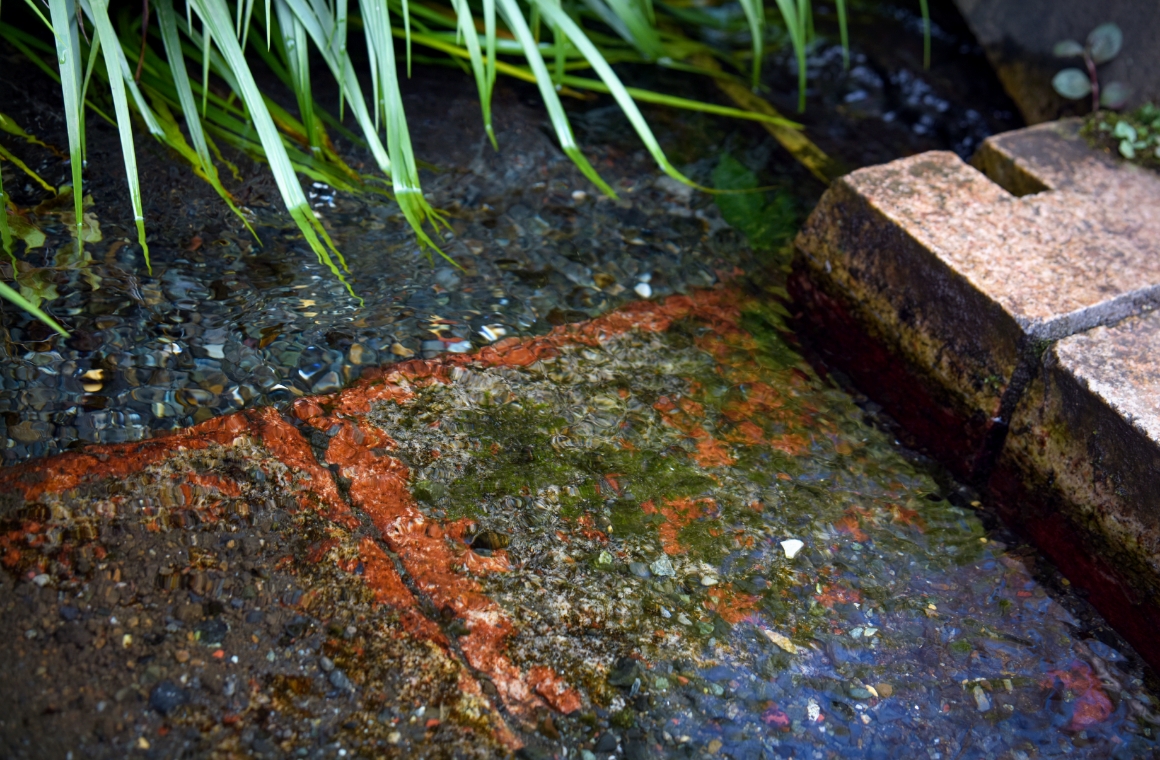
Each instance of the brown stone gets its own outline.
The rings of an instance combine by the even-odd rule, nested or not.
[[[1044,343],[1125,318],[1160,300],[1160,177],[1096,153],[1079,139],[1075,121],[1024,129],[989,139],[975,160],[994,180],[948,152],[931,152],[854,172],[833,183],[797,239],[799,276],[794,281],[818,329],[828,333],[860,331],[889,355],[865,361],[868,383],[883,385],[882,394],[905,393],[898,403],[907,404],[912,394],[895,382],[884,383],[900,362],[928,398],[914,425],[946,428],[939,443],[936,429],[917,434],[963,474],[971,474],[991,430],[1011,409],[1003,401],[1019,366]]]
[[[1133,89],[1129,107],[1160,99],[1160,58],[1155,41],[1160,33],[1160,4],[1143,0],[1018,0],[954,0],[957,6],[994,67],[1004,87],[1016,103],[1028,123],[1037,123],[1056,118],[1063,113],[1085,112],[1090,106],[1090,98],[1067,102],[1053,91],[1050,80],[1062,68],[1084,65],[1080,59],[1060,59],[1053,55],[1054,44],[1071,38],[1082,43],[1091,29],[1104,22],[1117,22],[1124,34],[1123,50],[1114,60],[1099,67],[1100,82],[1122,81]]]
[[[1041,536],[1039,542],[1061,568],[1071,566],[1084,575],[1080,582],[1101,584],[1103,604],[1115,603],[1124,609],[1118,614],[1105,612],[1119,628],[1143,627],[1138,633],[1151,637],[1160,623],[1160,611],[1152,601],[1160,590],[1160,375],[1156,370],[1156,357],[1160,357],[1160,312],[1126,320],[1113,327],[1100,327],[1060,341],[1050,350],[1015,411],[1011,429],[990,484],[1012,508],[1010,518]],[[1095,555],[1099,561],[1089,565],[1077,565],[1083,554]],[[1052,527],[1048,531],[1034,523],[1038,520]]]
[[[1038,545],[1150,662],[1160,663],[1160,593],[1160,343],[1160,235],[1160,175],[1117,161],[1086,146],[1073,121],[1038,126],[989,138],[968,166],[952,153],[927,153],[855,172],[833,183],[799,236],[791,287],[801,312],[799,327],[813,342],[822,361],[841,370],[903,426],[911,438],[958,474],[989,492],[1002,515]]]

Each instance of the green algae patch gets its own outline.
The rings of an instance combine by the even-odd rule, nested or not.
[[[970,514],[914,494],[936,492],[937,484],[899,458],[889,439],[863,422],[861,412],[847,397],[818,379],[785,340],[784,306],[772,302],[745,305],[736,329],[722,329],[691,319],[677,320],[665,334],[626,334],[597,346],[563,347],[558,356],[521,369],[455,369],[451,382],[421,387],[412,401],[378,407],[375,421],[398,438],[400,457],[411,467],[414,494],[434,518],[472,520],[476,531],[494,530],[511,537],[507,552],[519,569],[481,578],[490,593],[522,618],[551,630],[600,629],[608,641],[631,640],[648,630],[655,650],[692,655],[691,642],[727,638],[735,627],[764,614],[806,637],[821,635],[857,606],[882,607],[892,604],[892,579],[881,555],[939,547],[927,566],[949,566],[976,558],[982,529]],[[585,671],[608,660],[577,641],[574,649],[553,652],[553,661]],[[530,588],[568,613],[531,610],[517,600]],[[806,560],[794,562],[781,551],[778,541],[798,537],[807,543]],[[515,650],[541,651],[536,635],[515,633]],[[865,645],[874,648],[884,639],[880,633]]]

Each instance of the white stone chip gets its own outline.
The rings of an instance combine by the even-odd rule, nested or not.
[[[797,555],[804,546],[804,542],[797,539],[787,539],[789,540],[782,541],[781,544],[787,558],[792,559]]]

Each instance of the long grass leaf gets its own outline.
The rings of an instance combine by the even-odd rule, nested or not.
[[[186,156],[195,166],[195,170],[210,184],[255,238],[259,240],[249,221],[237,206],[232,196],[221,183],[219,175],[210,155],[210,151],[197,109],[178,35],[176,19],[171,0],[153,0],[174,86],[193,146],[193,156]],[[184,143],[174,119],[161,109],[164,104],[157,104],[158,114],[166,131],[168,144],[174,145],[181,151],[180,143]]]
[[[756,90],[760,82],[761,69],[764,51],[765,19],[764,6],[762,0],[739,0],[740,4],[748,22],[752,39],[753,60],[752,73],[752,87]]]
[[[252,26],[252,20],[254,0],[244,0],[245,9],[243,14],[242,29],[240,43],[243,50],[246,48],[249,32]]]
[[[405,41],[405,47],[407,70],[408,79],[412,74],[412,67],[411,54],[412,50],[411,39],[411,15],[408,0],[401,0],[402,10],[402,15],[404,23]]]
[[[437,226],[443,220],[423,197],[398,80],[389,10],[386,0],[364,0],[361,7],[368,48],[373,48],[379,68],[380,100],[375,103],[375,107],[382,110],[392,167],[391,178],[397,202],[421,243],[451,261],[429,236],[422,225],[428,220]]]
[[[607,22],[609,21],[609,12],[619,23],[609,25],[638,49],[650,61],[665,57],[667,52],[661,42],[656,28],[631,0],[584,0],[585,4]]]
[[[790,37],[792,47],[798,67],[799,98],[798,107],[799,112],[805,111],[806,75],[806,45],[805,22],[804,14],[799,11],[804,0],[776,0],[778,6]]]
[[[11,162],[33,180],[50,193],[55,194],[57,189],[48,183],[29,167],[24,162],[1,145],[0,146],[0,158],[3,158]]]
[[[284,3],[279,3],[275,8],[280,35],[279,39],[286,64],[291,76],[291,84],[297,100],[309,147],[314,151],[321,152],[315,128],[315,119],[310,74],[309,47],[305,28],[290,9]]]
[[[848,30],[847,8],[846,4],[848,0],[835,0],[839,26],[840,41],[842,49],[844,68],[848,70],[850,65]]]
[[[665,173],[683,183],[695,187],[699,185],[686,177],[671,164],[633,99],[611,67],[603,58],[598,48],[589,40],[576,22],[548,0],[534,0],[540,5],[543,15],[556,24],[589,62],[634,128],[651,155]]]
[[[212,168],[212,163],[194,98],[177,29],[176,17],[171,0],[154,0],[154,7],[157,13],[163,44],[168,61],[173,82],[193,145],[204,168]]]
[[[576,144],[574,136],[553,82],[516,0],[499,0],[498,9],[504,21],[523,48],[529,66],[532,71],[555,133],[565,154],[569,156],[584,175],[609,197],[617,197],[615,191],[598,174]]]
[[[483,0],[484,27],[487,77],[487,87],[486,94],[481,96],[481,105],[485,114],[485,124],[491,124],[491,110],[492,98],[497,75],[497,56],[496,49],[497,43],[496,6],[496,0]],[[495,136],[490,134],[493,146],[497,148]]]
[[[206,27],[203,18],[202,53],[202,102],[203,118],[207,104],[207,95],[209,91],[209,74],[211,58],[212,44],[212,35]]]
[[[90,44],[88,58],[85,68],[85,72],[81,92],[81,99],[83,103],[88,100],[88,91],[92,75],[96,67],[100,45],[99,38],[94,35]],[[82,121],[81,142],[82,156],[84,160],[87,160],[87,140],[86,131]]]
[[[76,233],[76,245],[80,248],[83,239],[82,178],[83,156],[82,140],[84,111],[81,95],[80,48],[77,30],[77,9],[72,0],[50,0],[49,4],[58,62],[66,119],[72,180]]]
[[[335,7],[335,22],[334,43],[338,51],[342,56],[346,56],[347,50],[348,18],[348,0],[336,0]],[[340,86],[339,93],[339,121],[343,119],[344,109],[344,91]]]
[[[64,337],[69,337],[69,333],[46,313],[23,297],[20,293],[4,283],[0,282],[0,296],[31,314]]]
[[[466,45],[480,98],[482,115],[485,131],[494,148],[498,148],[491,120],[489,69],[485,66],[478,36],[475,29],[473,16],[467,0],[451,0],[459,21],[459,31]],[[488,53],[490,58],[495,53]]]
[[[91,0],[88,9],[94,25],[94,37],[103,41],[102,48],[116,117],[128,187],[140,244],[147,269],[151,272],[151,259],[145,233],[142,199],[140,190],[125,76],[130,73],[119,43],[108,15],[107,0]],[[136,104],[143,117],[148,111],[142,100]],[[160,132],[160,127],[154,119],[153,123]],[[78,215],[78,223],[83,223],[83,219]],[[75,187],[74,194],[80,194]]]
[[[262,144],[284,202],[318,259],[354,294],[344,276],[345,262],[308,204],[275,125],[264,104],[261,92],[254,79],[237,39],[228,34],[230,17],[224,0],[189,0],[196,8],[206,30],[217,42],[217,46],[235,78],[238,87],[237,92],[245,103]]]
[[[924,44],[924,68],[929,70],[931,55],[931,20],[928,0],[919,0],[923,24]]]
[[[378,131],[373,123],[348,54],[334,48],[333,19],[328,15],[319,16],[304,0],[275,0],[275,3],[286,3],[301,23],[330,70],[335,80],[341,87],[379,168],[386,174],[391,174],[391,160],[378,135]]]

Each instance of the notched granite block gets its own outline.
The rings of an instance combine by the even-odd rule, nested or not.
[[[1150,596],[1160,591],[1160,377],[1156,363],[1160,353],[1160,311],[1127,320],[1113,327],[1102,327],[1062,340],[1053,347],[1017,407],[993,480],[1002,489],[1017,481],[1085,533],[1086,548],[1107,557],[1140,593]]]
[[[1059,122],[989,138],[975,160],[993,179],[949,152],[931,152],[860,170],[834,182],[798,237],[796,290],[807,312],[838,309],[899,362],[944,418],[955,422],[942,441],[922,441],[950,459],[954,470],[969,473],[986,445],[989,429],[1010,411],[1004,397],[1019,367],[1045,343],[1100,325],[1113,323],[1160,301],[1160,176],[1112,161],[1092,150],[1076,136],[1076,124]],[[923,413],[891,408],[904,424]],[[896,391],[899,406],[907,404],[907,395]],[[813,315],[818,327],[829,319]]]

